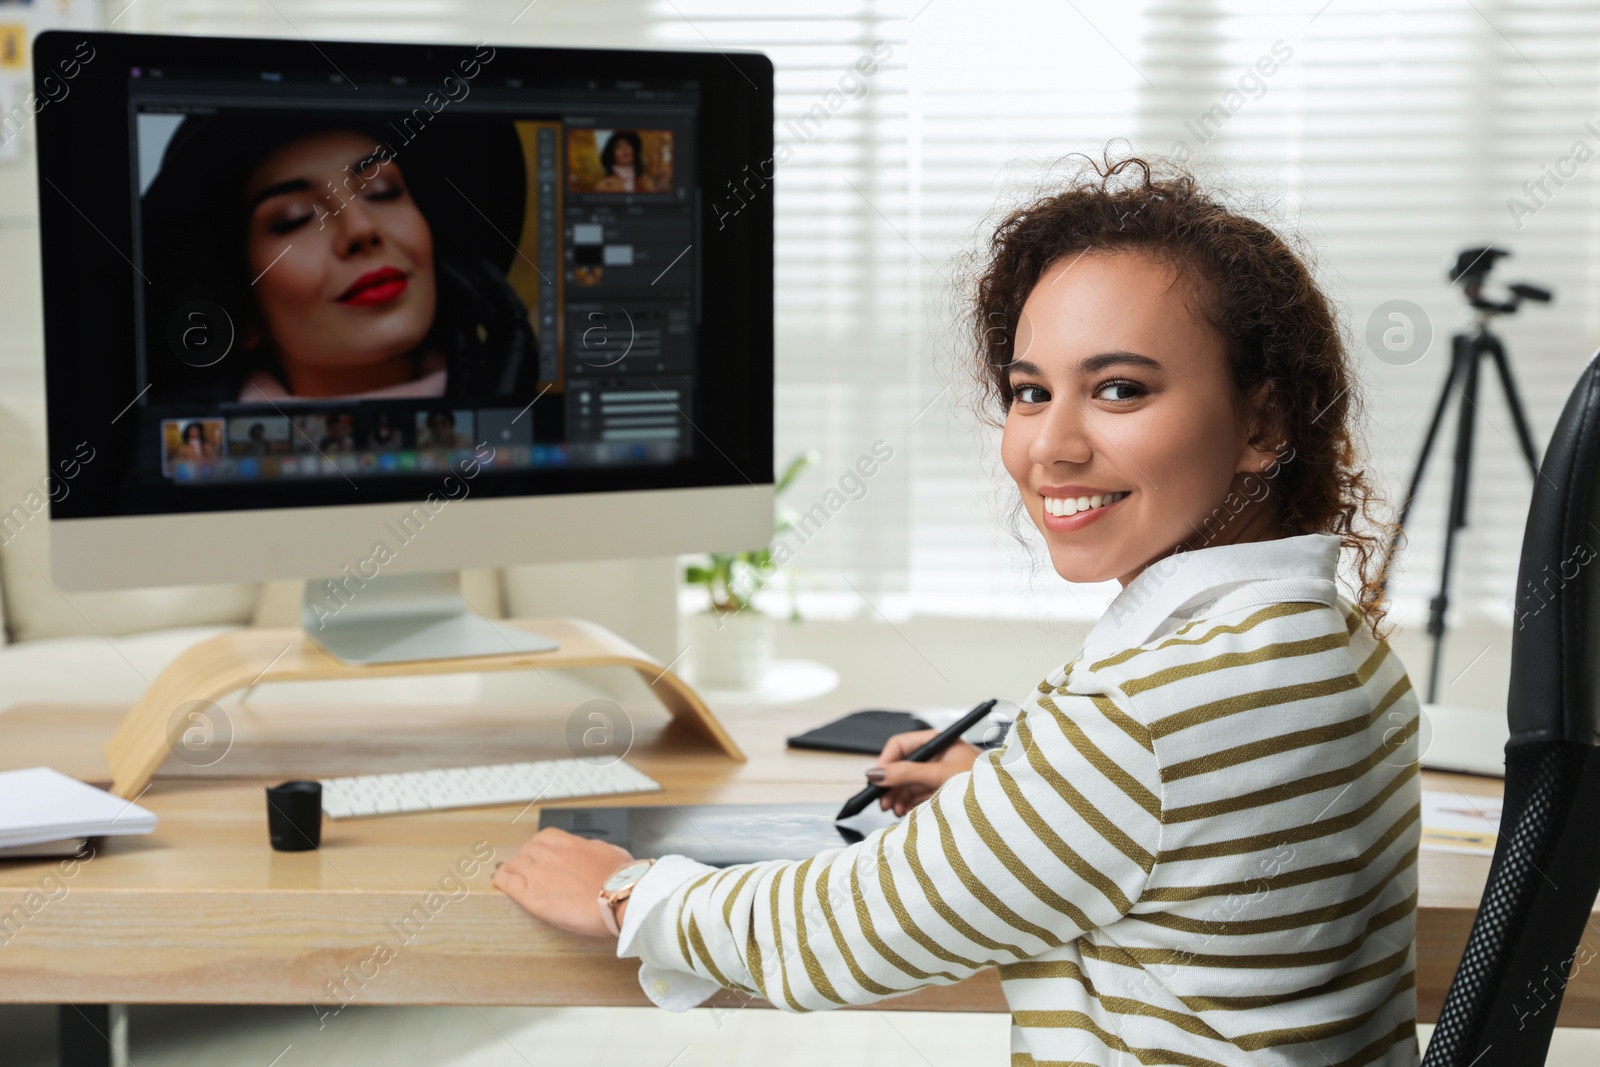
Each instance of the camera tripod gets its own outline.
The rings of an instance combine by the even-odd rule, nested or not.
[[[1486,358],[1493,364],[1514,423],[1520,451],[1535,479],[1538,473],[1538,461],[1523,403],[1514,383],[1505,346],[1489,326],[1495,316],[1515,313],[1523,299],[1546,303],[1554,297],[1550,290],[1522,283],[1510,284],[1508,300],[1496,301],[1483,297],[1482,287],[1496,260],[1510,254],[1501,248],[1485,247],[1462,250],[1449,273],[1451,283],[1461,282],[1474,315],[1473,327],[1452,336],[1451,364],[1437,400],[1401,510],[1385,553],[1382,582],[1386,586],[1389,568],[1400,541],[1453,392],[1460,397],[1439,589],[1431,600],[1427,630],[1433,642],[1427,689],[1427,703],[1436,703],[1457,531],[1467,526],[1467,507],[1476,423],[1481,414],[1477,403],[1481,368]]]

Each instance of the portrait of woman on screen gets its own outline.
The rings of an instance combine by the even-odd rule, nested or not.
[[[456,137],[436,128],[396,151],[377,124],[334,116],[271,118],[239,113],[185,117],[166,146],[160,169],[143,196],[147,358],[158,399],[197,398],[244,403],[327,398],[490,397],[530,392],[538,374],[538,342],[524,301],[506,280],[507,258],[517,251],[485,238],[485,229],[520,234],[526,169],[508,124],[497,124],[502,137],[481,139],[475,179],[447,177],[438,170],[440,158],[458,158]],[[228,355],[204,367],[172,348],[167,319],[198,301],[220,310],[233,337]],[[478,205],[449,191],[472,185]]]

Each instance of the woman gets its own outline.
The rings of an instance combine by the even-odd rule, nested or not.
[[[400,430],[394,423],[387,411],[380,411],[376,417],[375,423],[368,436],[368,446],[375,451],[393,451],[401,449],[404,445],[403,436]]]
[[[354,416],[346,415],[327,416],[319,447],[319,451],[343,453],[354,452],[356,447]]]
[[[448,410],[435,410],[427,413],[425,426],[427,440],[419,443],[429,447],[448,449],[463,447],[462,435],[456,430],[454,413]]]
[[[601,192],[657,192],[655,182],[645,169],[642,140],[636,132],[629,130],[618,130],[609,135],[600,153],[600,161],[607,174],[595,184],[595,190]]]
[[[247,432],[247,439],[244,444],[243,454],[254,456],[264,456],[271,450],[265,434],[265,425],[259,421],[250,425]]]
[[[147,274],[152,278],[147,343],[159,396],[263,403],[293,399],[449,396],[488,399],[519,395],[535,387],[538,346],[524,304],[505,280],[511,250],[500,233],[520,234],[526,168],[509,125],[454,132],[443,122],[398,154],[384,141],[385,129],[360,117],[265,118],[253,112],[185,118],[166,149],[159,172],[143,198]],[[175,308],[199,299],[218,305],[237,328],[236,349],[213,366],[196,368],[168,350],[167,319]],[[436,160],[465,157],[464,143],[482,169],[457,174],[452,192]]]
[[[1002,461],[1058,575],[1069,582],[1118,580],[1123,588],[1073,660],[1049,672],[1027,700],[1003,749],[981,755],[960,744],[929,765],[902,759],[925,734],[892,739],[872,777],[891,789],[884,802],[906,816],[896,825],[802,862],[769,862],[714,870],[674,856],[622,873],[611,885],[637,878],[620,910],[619,954],[640,957],[643,988],[655,1003],[680,1011],[725,985],[797,1012],[875,1000],[996,966],[1012,1012],[1012,1064],[1414,1064],[1416,866],[1420,793],[1415,737],[1419,709],[1404,669],[1379,635],[1378,534],[1356,528],[1372,499],[1355,454],[1351,368],[1329,305],[1300,259],[1268,228],[1220,207],[1185,176],[1156,178],[1142,159],[1108,165],[1004,218],[990,243],[975,299],[976,371],[1001,416]],[[631,858],[616,846],[545,829],[497,871],[494,883],[535,915],[570,930],[604,935],[599,888]],[[1351,601],[1335,585],[1341,545],[1362,579]]]
[[[183,426],[180,449],[176,459],[194,461],[213,457],[214,453],[207,445],[204,438],[204,425],[199,421],[191,421]]]
[[[270,346],[276,367],[251,372],[237,396],[243,402],[290,398],[439,396],[445,389],[447,360],[437,347],[427,343],[437,304],[432,231],[413,198],[400,163],[374,154],[379,146],[355,130],[331,130],[290,141],[260,162],[245,182],[247,271],[254,279],[259,325],[244,335],[247,350]],[[340,188],[353,172],[353,192]]]

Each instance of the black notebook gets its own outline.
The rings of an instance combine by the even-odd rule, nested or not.
[[[899,733],[930,728],[928,723],[909,712],[873,709],[855,712],[787,739],[788,746],[794,748],[856,753],[874,756],[879,754],[891,736]]]

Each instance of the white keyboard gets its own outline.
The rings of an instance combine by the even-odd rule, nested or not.
[[[323,811],[330,819],[530,802],[659,790],[659,784],[622,760],[600,765],[574,758],[449,769],[353,776],[321,780]]]

